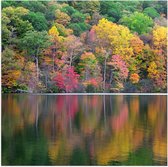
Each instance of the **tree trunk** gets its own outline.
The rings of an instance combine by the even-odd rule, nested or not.
[[[70,56],[70,68],[72,65],[72,56]]]
[[[48,89],[48,76],[46,72],[45,77],[45,79],[46,89]]]
[[[111,85],[112,81],[112,76],[113,72],[111,68],[110,80],[109,84],[110,83]]]
[[[106,78],[106,59],[105,57],[104,66],[104,75],[103,80],[104,78],[103,84],[104,93],[105,91]]]
[[[54,63],[55,59],[55,54],[53,54],[53,74],[55,71],[55,61]]]
[[[38,67],[39,69],[38,65],[39,67],[38,57],[34,58],[36,59],[36,69],[37,81],[39,81],[39,70]]]
[[[85,74],[85,80],[89,79],[88,78],[88,73],[89,73],[87,68],[84,70],[86,71]]]

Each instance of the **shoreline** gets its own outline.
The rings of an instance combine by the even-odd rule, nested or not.
[[[65,95],[81,95],[79,96],[83,95],[81,96],[85,95],[87,96],[88,95],[98,95],[102,96],[105,95],[109,95],[107,96],[112,95],[112,96],[115,95],[150,95],[148,96],[153,95],[161,95],[165,96],[163,95],[168,95],[168,93],[1,93],[1,95],[9,95],[7,94],[16,95],[20,95],[18,94],[23,95],[21,94],[26,95],[24,94],[31,95],[48,95],[53,96],[51,95],[55,96],[58,95],[56,96]]]

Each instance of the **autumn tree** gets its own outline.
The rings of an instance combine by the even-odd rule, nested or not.
[[[79,64],[78,64],[80,72],[81,72],[81,76],[83,80],[83,83],[85,86],[92,85],[96,87],[100,86],[101,84],[102,79],[100,71],[100,66],[99,68],[98,62],[95,56],[92,52],[85,52],[81,55],[80,62]]]
[[[143,49],[144,45],[143,41],[136,35],[134,35],[131,39],[130,43],[132,48],[133,48],[133,51],[135,55],[139,54]]]
[[[120,55],[113,55],[110,62],[106,63],[112,68],[112,72],[110,78],[110,85],[112,82],[113,81],[118,84],[119,83],[121,83],[122,84],[124,80],[126,80],[128,76],[128,69],[126,64],[123,60]]]
[[[60,49],[62,46],[64,38],[60,36],[58,30],[56,26],[52,26],[48,33],[49,33],[50,39],[51,44],[49,48],[47,48],[46,53],[47,54],[50,56],[52,56],[53,72],[55,71],[55,66],[56,54],[59,48]]]
[[[74,67],[72,66],[73,67],[69,67],[62,73],[59,72],[55,74],[57,75],[53,78],[53,80],[56,84],[56,85],[59,89],[63,90],[68,93],[69,91],[69,93],[75,91],[76,88],[77,90],[78,86],[78,81],[79,75],[74,71]]]
[[[130,75],[130,80],[133,84],[138,83],[140,78],[138,74],[134,73]]]
[[[64,45],[66,49],[66,54],[63,58],[69,66],[72,66],[78,55],[81,51],[81,49],[82,43],[81,43],[79,38],[74,36],[75,35],[72,35],[68,36],[66,39],[65,37],[64,44]]]
[[[98,25],[94,28],[98,39],[105,43],[106,45],[106,47],[111,49],[113,54],[120,54],[124,60],[125,58],[126,62],[133,54],[133,50],[130,46],[130,40],[131,40],[133,36],[130,32],[128,28],[121,25],[118,25],[114,23],[107,21],[109,20],[103,19],[101,20],[100,20]]]
[[[162,26],[157,26],[153,29],[152,33],[153,37],[152,41],[153,39],[153,43],[154,47],[156,47],[158,49],[162,49],[163,51],[166,50],[167,42],[166,44],[167,38],[167,28]]]
[[[10,48],[5,48],[5,49],[2,53],[2,83],[2,87],[6,87],[10,89],[15,88],[20,85],[18,81],[21,76],[21,69],[23,68],[24,64],[24,58],[22,56],[15,52]]]
[[[29,92],[36,92],[37,87],[37,83],[36,70],[36,66],[34,62],[28,61],[26,62],[25,60],[24,64],[24,68],[23,66],[21,73],[22,71],[20,78],[19,76],[18,83],[21,85],[25,85]]]
[[[157,25],[166,27],[167,25],[167,21],[165,17],[164,16],[164,15],[159,16],[161,17],[157,17],[154,19],[154,23]]]
[[[167,66],[166,68],[167,60],[167,29],[166,27],[158,26],[154,28],[152,32],[153,37],[152,40],[154,47],[154,51],[157,56],[157,58],[155,60],[155,65],[153,64],[151,64],[151,69],[149,65],[149,67],[148,71],[153,71],[152,73],[156,70],[154,69],[158,69],[158,77],[156,77],[156,85],[163,88],[164,90],[166,87],[167,78],[166,76]]]
[[[65,26],[68,25],[71,19],[66,13],[62,12],[58,9],[57,9],[55,13],[56,18],[56,22]]]
[[[104,77],[104,91],[105,89],[106,71],[106,63],[110,53],[115,54],[119,54],[128,65],[131,57],[133,54],[133,50],[131,46],[130,45],[130,40],[131,40],[133,36],[130,32],[128,28],[108,21],[107,19],[101,19],[98,25],[93,27],[93,28],[95,31],[97,39],[97,46],[99,46],[105,51],[103,55],[104,59],[104,73],[103,71]]]
[[[57,23],[55,23],[55,25],[58,31],[60,36],[66,37],[73,34],[73,30],[69,28],[64,28],[66,27],[61,24]]]

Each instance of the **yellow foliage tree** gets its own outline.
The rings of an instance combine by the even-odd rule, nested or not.
[[[166,47],[167,43],[167,28],[166,27],[158,26],[154,28],[152,33],[153,35],[153,43],[155,47],[159,49],[164,48]]]
[[[52,45],[48,48],[45,50],[47,56],[48,54],[50,58],[52,54],[52,64],[53,72],[55,72],[55,59],[57,50],[62,47],[63,42],[64,38],[65,37],[60,36],[58,30],[56,26],[52,26],[48,33],[51,37],[51,39]]]
[[[94,29],[96,33],[98,40],[101,41],[102,46],[107,49],[111,49],[112,50],[112,54],[118,54],[122,56],[122,58],[128,62],[130,58],[133,54],[133,49],[130,45],[130,40],[131,40],[133,36],[128,28],[124,26],[120,25],[118,25],[107,20],[107,19],[104,18],[100,20],[97,26],[94,26]]]
[[[56,22],[65,26],[69,23],[71,19],[66,13],[62,12],[58,9],[57,9],[55,14],[56,16]]]
[[[52,26],[50,30],[49,31],[49,35],[56,37],[59,36],[59,33],[56,27],[57,26]]]
[[[152,79],[157,78],[158,77],[158,73],[157,66],[155,62],[151,62],[149,66],[147,72],[148,70],[148,77]]]
[[[144,43],[143,42],[138,36],[134,35],[131,40],[131,45],[135,54],[139,54],[142,50],[144,46]]]

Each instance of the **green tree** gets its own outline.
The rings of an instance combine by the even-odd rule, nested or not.
[[[39,31],[43,31],[48,29],[47,23],[48,25],[46,18],[45,18],[43,13],[37,12],[38,13],[33,12],[29,12],[24,18],[24,19],[29,21],[31,23],[35,30]]]
[[[45,3],[46,2],[38,1],[30,1],[32,2],[26,1],[19,1],[15,3],[17,4],[15,5],[21,6],[28,9],[29,10],[33,12],[37,12],[46,13],[47,11],[47,7]]]
[[[68,27],[74,31],[74,35],[78,36],[82,33],[87,30],[89,30],[90,26],[90,25],[84,22],[80,23],[73,23],[68,26]]]
[[[89,24],[82,22],[84,23],[73,23],[68,26],[68,28],[72,29],[74,33],[74,35],[79,36],[81,36],[79,35],[85,31],[89,30],[90,26]]]
[[[75,6],[77,9],[83,13],[88,13],[92,15],[94,12],[98,12],[100,9],[100,2],[97,0],[93,1],[89,0],[89,1],[80,2],[76,3],[76,6]]]
[[[152,7],[148,7],[144,9],[143,13],[147,15],[152,18],[159,17],[160,16],[156,9]]]
[[[62,6],[61,11],[68,14],[69,16],[72,15],[72,14],[77,12],[78,11],[71,6],[68,5],[63,7]]]
[[[3,46],[9,42],[9,39],[11,35],[11,32],[8,26],[9,22],[10,24],[10,19],[6,16],[7,15],[2,13],[2,28],[1,26],[2,30],[2,46]]]
[[[11,41],[11,38],[16,38],[24,35],[24,33],[28,31],[33,29],[32,25],[27,20],[23,20],[23,18],[22,17],[28,14],[29,10],[22,7],[7,7],[2,9],[2,41],[4,42],[3,44],[7,43],[8,45]]]
[[[72,14],[71,17],[71,21],[75,23],[82,22],[84,22],[85,18],[85,15],[79,12],[76,12]]]
[[[107,16],[105,17],[109,19],[108,20],[114,21],[117,22],[122,16],[122,4],[119,2],[105,1],[101,1],[100,4],[100,12],[101,14]]]
[[[120,22],[124,25],[128,27],[128,28],[134,32],[138,32],[138,34],[143,34],[148,33],[153,26],[153,22],[152,18],[151,18],[148,16],[142,13],[136,12],[135,12],[129,16],[125,16],[121,18]]]
[[[46,31],[39,32],[35,31],[28,31],[25,35],[20,41],[21,46],[23,50],[25,50],[27,55],[34,59],[36,62],[36,69],[37,81],[39,78],[39,57],[42,56],[42,51],[50,45],[49,38],[49,37]]]

